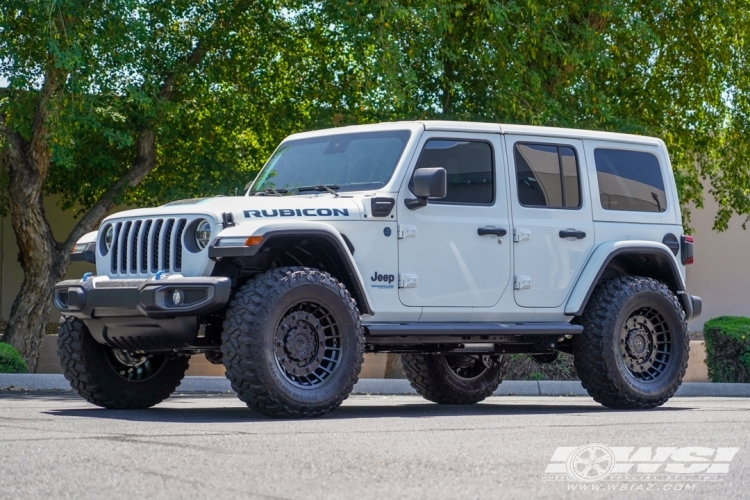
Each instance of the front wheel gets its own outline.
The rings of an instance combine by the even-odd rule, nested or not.
[[[502,381],[504,358],[500,356],[480,355],[442,355],[420,354],[402,354],[401,358],[405,374],[414,389],[427,400],[441,404],[461,405],[478,403],[493,393]]]
[[[318,416],[338,407],[349,394],[357,381],[363,360],[364,338],[359,314],[354,300],[344,286],[328,274],[315,269],[287,267],[272,270],[254,277],[238,290],[227,311],[222,337],[222,351],[226,374],[239,398],[256,411],[272,417]]]
[[[72,389],[89,402],[105,408],[130,409],[147,408],[155,405],[168,398],[181,382],[188,367],[189,359],[185,357],[170,357],[166,355],[145,356],[109,347],[96,342],[83,321],[77,318],[62,316],[58,332],[58,353],[65,378],[70,382]]]
[[[625,277],[606,281],[597,286],[581,318],[577,320],[584,328],[583,333],[575,337],[573,349],[575,367],[584,387],[595,400],[607,407],[619,409],[645,409],[660,406],[674,395],[681,383],[687,367],[689,348],[688,330],[685,315],[676,297],[665,284],[651,278]]]

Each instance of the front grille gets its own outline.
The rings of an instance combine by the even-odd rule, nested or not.
[[[159,271],[178,272],[182,270],[182,266],[184,246],[181,241],[188,221],[184,218],[154,218],[141,220],[118,222],[114,223],[114,229],[113,240],[109,257],[111,261],[110,267],[113,275],[134,275],[153,274]]]

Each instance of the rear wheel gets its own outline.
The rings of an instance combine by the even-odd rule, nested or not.
[[[189,358],[185,357],[169,357],[165,355],[146,356],[108,347],[98,343],[94,340],[84,322],[77,318],[63,316],[58,331],[58,354],[63,370],[63,374],[77,393],[93,404],[107,408],[145,408],[153,406],[168,398],[181,382],[188,367]]]
[[[677,298],[665,284],[651,278],[625,277],[607,281],[597,286],[582,317],[578,320],[585,330],[574,339],[574,357],[575,367],[584,387],[596,401],[610,408],[627,409],[652,408],[662,405],[673,396],[681,383],[687,366],[689,347],[688,329],[684,313]]]
[[[414,389],[427,400],[442,404],[473,404],[481,401],[492,394],[502,381],[504,358],[496,356],[482,355],[442,355],[420,354],[402,354],[401,358],[405,374]]]

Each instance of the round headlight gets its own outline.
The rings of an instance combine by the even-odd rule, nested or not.
[[[211,226],[209,222],[205,219],[201,219],[196,226],[195,237],[195,241],[197,246],[199,250],[203,250],[209,243],[211,238]]]
[[[104,249],[104,253],[107,253],[111,248],[113,242],[114,230],[113,225],[108,225],[105,230],[103,239]]]

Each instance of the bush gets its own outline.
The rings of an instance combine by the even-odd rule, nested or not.
[[[573,364],[573,356],[565,353],[559,353],[558,359],[552,363],[548,364],[540,364],[532,360],[528,355],[522,354],[517,354],[506,356],[506,361],[504,369],[504,380],[579,380]]]
[[[0,373],[27,373],[27,367],[25,362],[18,352],[10,345],[0,341]]]
[[[725,316],[712,319],[705,323],[704,328],[705,345],[709,379],[713,382],[728,382],[741,383],[750,381],[750,318]]]

